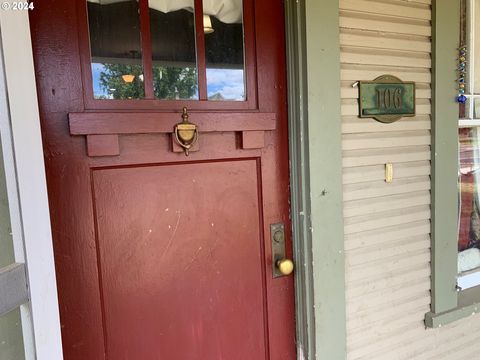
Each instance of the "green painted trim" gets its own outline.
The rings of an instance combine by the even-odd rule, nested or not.
[[[451,310],[441,313],[436,314],[431,312],[426,314],[425,321],[425,325],[430,328],[438,328],[468,317],[470,316],[477,315],[480,311],[480,302],[466,306],[455,308]]]
[[[341,360],[346,358],[346,324],[345,279],[342,166],[341,101],[339,18],[339,0],[305,0],[306,58],[308,81],[308,149],[310,189],[312,243],[314,274],[315,335],[316,360]]]
[[[426,314],[425,323],[427,327],[435,328],[443,326],[467,317],[478,314],[480,311],[480,286],[478,286],[458,292],[458,306],[450,310],[440,313],[435,313],[431,312]]]
[[[315,359],[315,331],[313,269],[312,239],[310,217],[306,215],[310,213],[310,190],[308,142],[308,118],[306,58],[305,17],[305,5],[303,1],[285,0],[287,61],[289,125],[290,169],[291,199],[291,210],[294,257],[297,267],[295,273],[296,311],[296,331],[297,359]]]
[[[433,101],[432,108],[433,112],[432,133],[433,140],[432,155],[432,266],[432,298],[431,313],[436,314],[444,313],[457,307],[456,279],[457,275],[457,215],[458,199],[457,191],[458,151],[458,105],[455,100],[457,91],[456,86],[460,29],[460,2],[449,0],[435,0],[433,4]],[[426,321],[430,318],[427,313]]]
[[[2,144],[2,138],[6,135],[1,133],[0,138],[0,278],[2,271],[11,266],[15,261],[10,211],[7,187]],[[19,307],[6,314],[0,314],[0,359],[10,359],[21,360],[25,359],[21,314]],[[7,308],[11,309],[11,299],[14,303],[18,294],[21,293],[21,298],[25,300],[27,293],[24,280],[22,291],[16,293],[15,289],[8,288],[7,294],[1,294],[5,287],[6,283],[2,283],[0,279],[0,311],[1,312]],[[1,43],[0,45],[0,72],[3,65],[1,58]]]

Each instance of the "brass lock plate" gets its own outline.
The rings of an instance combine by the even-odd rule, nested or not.
[[[272,265],[273,277],[276,278],[285,276],[279,270],[277,266],[277,261],[281,260],[286,258],[285,239],[285,227],[283,223],[279,223],[275,224],[271,224],[271,232],[272,254]]]

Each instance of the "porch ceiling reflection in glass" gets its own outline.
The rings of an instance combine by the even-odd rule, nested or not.
[[[139,5],[137,1],[133,0],[118,2],[113,2],[107,6],[88,2],[88,11],[90,42],[92,62],[92,76],[94,91],[94,97],[98,99],[142,99],[145,95],[143,77],[142,54],[140,32]]]
[[[194,0],[148,0],[152,62],[153,91],[156,99],[169,100],[199,100],[198,56],[205,56],[207,88],[208,100],[227,100],[242,101],[246,99],[245,80],[243,20],[243,0],[203,0],[205,51],[198,52],[198,45],[195,40],[195,17]],[[95,99],[145,99],[144,69],[142,63],[142,50],[139,9],[139,2],[134,0],[87,0],[89,24],[94,95]]]
[[[179,1],[183,7],[175,6],[166,6],[167,1],[162,4],[157,0],[149,0],[150,27],[152,44],[153,70],[153,78],[155,98],[160,99],[198,99],[198,84],[195,39],[195,18],[193,10],[195,0]]]

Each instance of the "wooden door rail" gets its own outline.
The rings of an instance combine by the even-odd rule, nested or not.
[[[118,135],[163,133],[172,134],[176,124],[182,121],[181,113],[123,112],[116,113],[108,112],[84,112],[80,113],[69,113],[70,135],[87,135],[87,148],[89,156],[112,156],[119,155],[120,151]],[[191,112],[189,120],[197,125],[199,133],[212,132],[242,132],[242,148],[247,149],[256,149],[264,147],[264,131],[276,130],[276,113],[250,112],[211,112],[207,113],[197,112]],[[182,151],[172,141],[172,151],[178,152]]]
[[[175,125],[182,120],[181,113],[119,113],[86,112],[82,113],[69,113],[70,134],[73,135],[142,134],[159,133],[172,133]],[[197,113],[191,112],[189,120],[193,123],[197,124],[200,132],[261,131],[275,130],[276,126],[276,113],[245,112],[239,113],[221,113],[217,112],[201,113]]]

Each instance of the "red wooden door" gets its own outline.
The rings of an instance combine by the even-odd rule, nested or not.
[[[255,0],[243,1],[246,95],[242,101],[215,101],[207,95],[206,60],[207,47],[199,34],[201,14],[195,13],[197,54],[198,93],[186,99],[158,99],[153,87],[155,47],[142,45],[145,92],[139,100],[95,99],[90,64],[86,1],[42,0],[31,14],[31,25],[51,212],[65,359],[214,360],[252,359],[295,360],[295,332],[293,276],[273,277],[271,224],[283,223],[289,230],[288,134],[287,129],[283,1]],[[182,106],[189,106],[190,122],[198,124],[199,141],[188,157],[175,145],[172,135],[174,125],[181,121]],[[144,18],[149,2],[139,0],[142,40],[145,44],[154,36]],[[291,258],[291,234],[286,232],[286,257]]]

